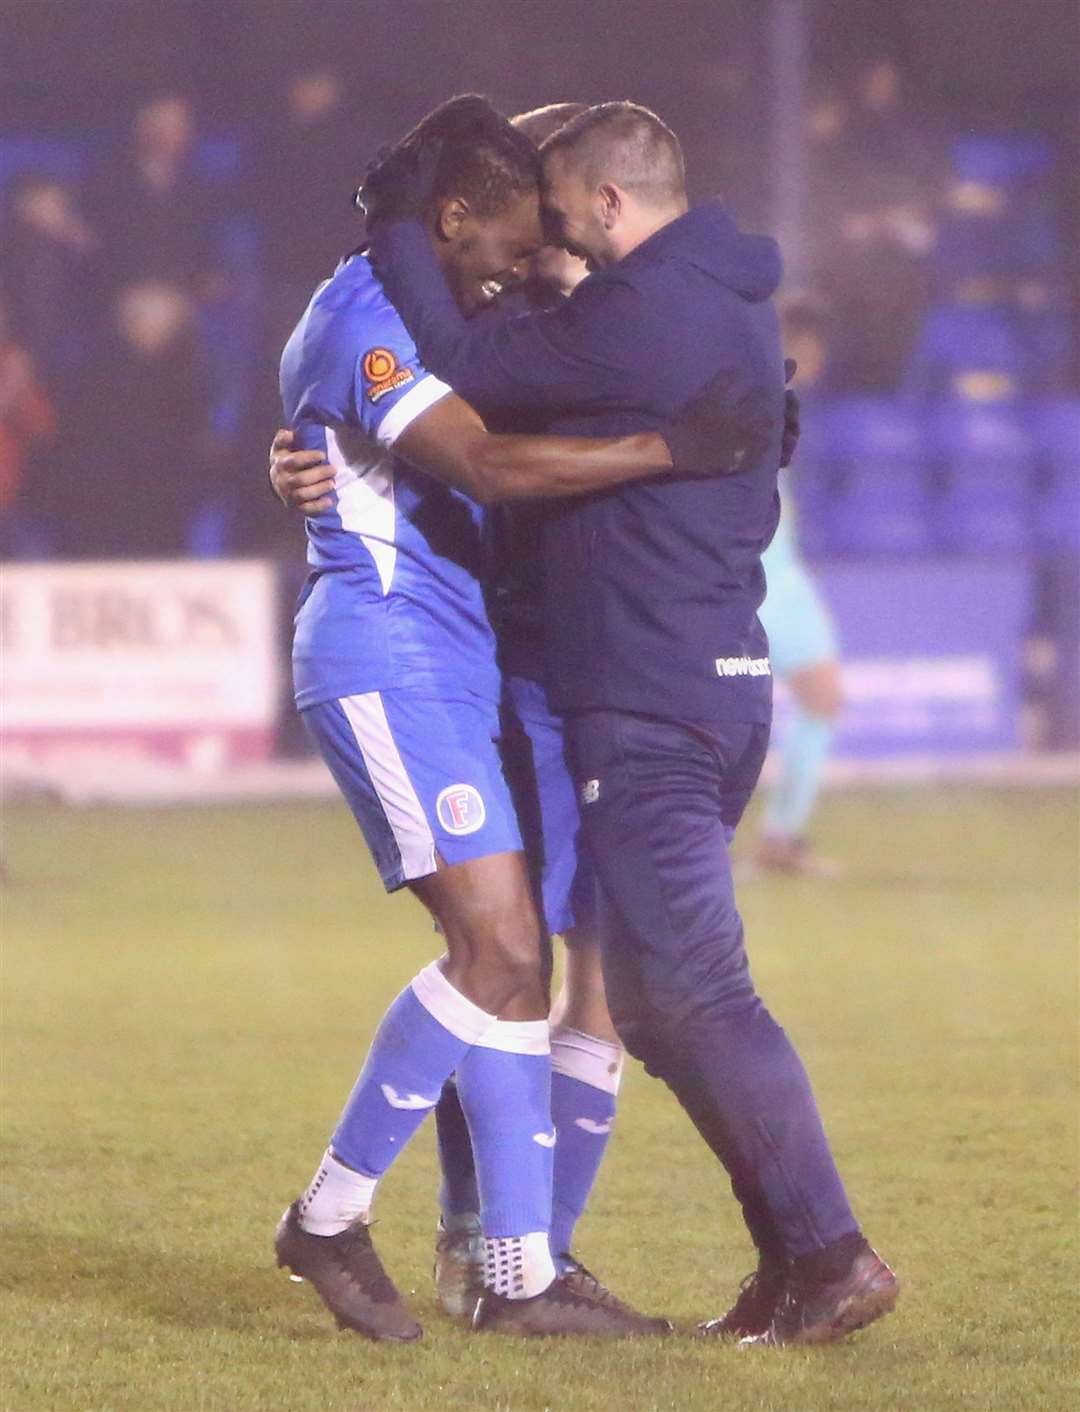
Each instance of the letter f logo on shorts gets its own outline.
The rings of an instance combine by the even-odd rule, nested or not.
[[[485,824],[486,810],[482,797],[474,787],[466,784],[455,784],[445,788],[439,793],[436,803],[436,811],[439,822],[448,833],[455,835],[467,835],[477,831]]]

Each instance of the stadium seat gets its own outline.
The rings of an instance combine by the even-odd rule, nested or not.
[[[91,147],[88,142],[63,138],[24,136],[0,136],[0,199],[6,199],[6,189],[13,180],[26,172],[42,173],[61,181],[72,182],[83,176],[89,164]]]
[[[1022,407],[1009,404],[986,405],[964,400],[945,400],[934,408],[929,420],[934,460],[940,477],[934,510],[935,541],[942,550],[965,553],[1021,553],[1030,547],[1035,455],[1033,442],[1027,428],[1030,419]]]
[[[1033,427],[1037,448],[1039,470],[1034,497],[1034,526],[1036,543],[1042,550],[1080,552],[1080,399],[1060,399],[1035,409]]]
[[[996,303],[971,303],[946,301],[933,306],[927,313],[905,377],[904,392],[917,398],[968,396],[985,402],[1021,395],[1025,384],[1025,356],[1009,311]]]
[[[835,521],[830,530],[830,548],[837,554],[855,557],[920,555],[929,551],[925,458],[920,419],[911,409],[889,399],[859,398],[838,400],[832,407],[829,420],[830,443],[840,477],[839,493],[834,506]]]
[[[1009,188],[1028,183],[1047,174],[1054,165],[1054,151],[1052,145],[1041,137],[1014,133],[983,133],[973,132],[953,140],[950,153],[952,170],[958,179],[987,186]]]

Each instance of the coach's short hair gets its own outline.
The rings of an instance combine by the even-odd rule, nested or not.
[[[539,146],[571,120],[586,111],[589,105],[581,102],[558,102],[549,104],[515,116],[510,119],[511,125]]]
[[[542,157],[559,150],[571,154],[589,186],[608,179],[649,204],[660,205],[685,196],[685,168],[681,145],[672,130],[651,110],[630,101],[614,101],[591,106],[562,126],[541,144]]]
[[[433,110],[404,137],[397,146],[405,151],[432,139],[441,139],[442,147],[434,178],[433,193],[436,198],[459,196],[467,200],[476,214],[488,217],[503,209],[514,193],[524,193],[539,186],[540,162],[535,142],[514,127],[484,96],[470,94],[454,97]]]

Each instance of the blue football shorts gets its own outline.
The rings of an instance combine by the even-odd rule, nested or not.
[[[531,870],[542,900],[545,921],[549,931],[565,937],[577,926],[581,940],[593,934],[596,911],[594,873],[579,848],[580,818],[576,786],[566,758],[562,718],[551,710],[544,685],[525,677],[512,676],[505,679],[503,753],[514,790]]]
[[[451,865],[524,847],[499,751],[500,719],[495,702],[446,700],[403,688],[344,697],[306,708],[302,717],[361,828],[387,891],[436,872],[438,858]]]
[[[836,658],[838,649],[832,616],[812,578],[800,565],[794,564],[769,577],[767,596],[758,614],[768,636],[770,661],[774,675],[781,678],[820,662]]]

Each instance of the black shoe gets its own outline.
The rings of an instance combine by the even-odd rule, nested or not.
[[[743,1279],[735,1304],[722,1316],[699,1324],[695,1334],[699,1337],[731,1338],[742,1339],[762,1334],[769,1328],[784,1289],[784,1270],[779,1264],[759,1264],[758,1268]]]
[[[561,1277],[563,1282],[573,1293],[591,1300],[625,1322],[627,1335],[660,1336],[673,1332],[673,1324],[666,1318],[642,1314],[617,1296],[580,1262],[571,1256],[564,1256],[571,1264]]]
[[[310,1281],[341,1329],[350,1329],[377,1340],[412,1341],[422,1337],[422,1329],[409,1312],[375,1252],[368,1227],[359,1221],[334,1236],[317,1236],[303,1230],[299,1221],[298,1202],[294,1202],[284,1214],[276,1232],[275,1245],[278,1265],[292,1271],[293,1275]]]
[[[808,1345],[832,1343],[892,1312],[899,1294],[899,1282],[895,1274],[865,1241],[845,1274],[834,1280],[801,1276],[796,1268],[789,1272],[782,1297],[767,1329],[763,1333],[741,1339],[740,1347],[753,1346]]]
[[[483,1288],[485,1253],[484,1241],[478,1216],[457,1218],[448,1230],[443,1219],[439,1221],[435,1254],[434,1275],[438,1301],[446,1313],[455,1318],[470,1318]]]
[[[472,1322],[473,1331],[489,1331],[525,1337],[576,1336],[614,1337],[653,1336],[671,1333],[672,1327],[668,1320],[649,1318],[637,1313],[619,1300],[582,1267],[576,1264],[573,1270],[557,1279],[542,1293],[527,1299],[512,1300],[486,1289],[478,1299]]]

